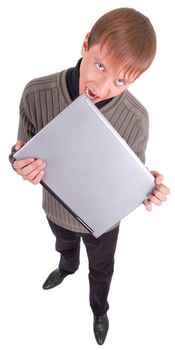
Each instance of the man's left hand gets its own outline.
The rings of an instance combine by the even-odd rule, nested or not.
[[[154,193],[149,194],[147,198],[144,202],[144,204],[147,210],[150,211],[152,210],[152,204],[159,206],[163,203],[162,202],[166,201],[167,197],[167,196],[170,192],[169,188],[163,184],[163,179],[164,179],[163,175],[162,175],[156,171],[151,171],[152,174],[155,178],[155,184],[156,186],[153,192]]]

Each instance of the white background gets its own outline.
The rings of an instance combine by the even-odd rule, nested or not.
[[[110,329],[103,349],[134,350],[175,349],[174,327],[175,323],[175,287],[174,283],[175,251],[175,241],[174,206],[175,202],[174,121],[174,66],[175,56],[173,47],[174,43],[174,20],[173,1],[159,2],[145,0],[141,1],[76,1],[6,0],[0,9],[1,59],[0,69],[1,109],[1,138],[0,142],[1,160],[0,182],[1,186],[1,229],[0,258],[1,304],[0,309],[1,327],[1,349],[5,350],[16,349],[20,350],[43,349],[98,349],[92,330],[92,315],[88,302],[88,270],[87,259],[83,244],[81,251],[81,263],[79,271],[73,276],[68,277],[63,284],[50,291],[44,291],[41,287],[48,274],[57,267],[59,257],[54,248],[54,238],[47,224],[41,205],[41,187],[32,185],[23,181],[12,171],[8,161],[9,150],[16,140],[19,101],[25,84],[33,78],[50,74],[75,65],[80,56],[80,48],[85,35],[97,19],[104,13],[116,7],[128,6],[138,9],[150,18],[157,32],[158,44],[157,56],[151,68],[132,86],[131,91],[147,107],[150,117],[150,137],[147,152],[147,166],[164,174],[166,183],[171,189],[171,194],[165,204],[149,213],[142,206],[124,219],[121,226],[116,255],[115,271],[109,297],[110,307],[109,313]]]

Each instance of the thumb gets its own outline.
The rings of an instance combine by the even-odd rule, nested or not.
[[[18,139],[15,145],[15,149],[16,151],[20,149],[24,144],[24,142],[19,140]]]

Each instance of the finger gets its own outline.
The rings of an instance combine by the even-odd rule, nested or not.
[[[170,194],[170,189],[166,186],[162,184],[155,187],[157,188],[154,190],[157,190],[165,194],[166,195]]]
[[[158,175],[155,179],[156,185],[158,185],[162,184],[162,183],[164,179],[163,175]]]
[[[151,174],[155,177],[159,176],[163,177],[163,175],[157,171],[153,170],[155,171],[151,171]]]
[[[161,184],[162,183],[164,179],[163,175],[156,171],[151,171],[152,175],[155,177],[155,181],[157,185]]]
[[[39,166],[43,164],[42,160],[36,159],[38,160],[33,159],[32,161],[28,162],[26,161],[29,159],[25,159],[17,162],[22,162],[17,164],[18,168],[21,167],[20,169],[17,169],[18,174],[20,174],[22,176],[27,176],[29,174]]]
[[[151,211],[152,210],[152,206],[150,201],[147,199],[144,201],[144,204],[146,208],[147,211]]]
[[[155,197],[162,201],[166,201],[167,199],[166,194],[164,194],[164,193],[160,191],[155,189],[153,193]]]
[[[14,168],[17,172],[21,170],[26,166],[33,162],[35,159],[33,158],[27,158],[20,160],[16,160],[13,162],[13,166]]]
[[[153,203],[158,206],[160,206],[162,204],[161,200],[156,197],[152,194],[150,194],[149,196],[148,194],[148,199]]]
[[[44,175],[44,171],[42,170],[36,177],[36,178],[31,181],[30,182],[35,185],[37,185],[39,182],[40,184],[40,182]]]
[[[29,164],[22,169],[21,170],[21,175],[23,176],[27,176],[31,173],[36,169],[39,167],[43,166],[43,164],[44,164],[42,160],[38,159],[34,161]]]
[[[45,165],[44,163],[42,164],[36,168],[31,172],[26,175],[23,175],[22,177],[24,180],[33,181],[40,172],[44,169]]]

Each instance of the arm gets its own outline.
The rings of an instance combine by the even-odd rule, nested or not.
[[[32,120],[30,109],[27,92],[27,88],[25,88],[21,99],[20,106],[20,115],[18,131],[18,140],[15,146],[12,147],[12,151],[9,157],[11,163],[13,168],[19,176],[20,175],[25,180],[27,180],[34,184],[38,184],[41,180],[44,174],[43,168],[44,170],[45,165],[41,159],[28,158],[21,160],[14,160],[13,155],[16,151],[20,149],[24,144],[26,142],[36,133],[36,129],[34,126],[34,116]]]

